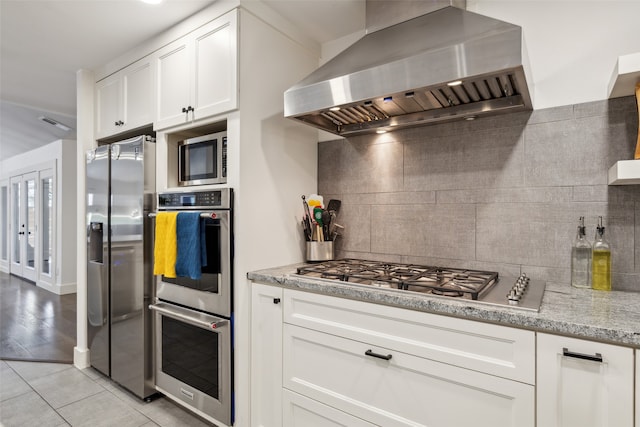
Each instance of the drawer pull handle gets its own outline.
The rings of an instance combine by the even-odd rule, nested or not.
[[[385,355],[375,353],[370,349],[365,352],[365,355],[381,359],[385,360],[389,360],[393,357],[392,356],[391,354]]]
[[[593,361],[602,363],[603,361],[602,355],[599,353],[595,353],[595,355],[593,355],[578,353],[569,351],[567,348],[563,348],[563,356],[568,357]]]
[[[279,298],[274,298],[273,301],[274,304],[279,304],[281,301],[281,299]]]

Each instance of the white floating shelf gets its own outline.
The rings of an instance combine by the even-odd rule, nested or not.
[[[613,71],[611,79],[608,87],[609,91],[609,99],[614,98],[633,95],[635,94],[635,85],[640,82],[640,53],[636,53],[620,56]]]
[[[608,175],[608,185],[627,185],[640,184],[640,160],[625,160],[616,162],[609,170]]]

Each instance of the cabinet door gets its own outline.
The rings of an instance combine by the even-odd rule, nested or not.
[[[636,407],[636,427],[640,427],[640,353],[637,349],[636,352]]]
[[[288,427],[373,427],[374,425],[358,418],[352,416],[311,399],[285,389],[283,393],[284,407],[284,422],[283,426]]]
[[[149,59],[138,62],[125,69],[123,75],[123,118],[124,124],[121,130],[128,130],[137,128],[141,126],[153,123],[154,75],[152,65]]]
[[[116,73],[96,83],[95,100],[96,112],[95,110],[96,130],[96,136],[98,139],[106,136],[112,135],[119,132],[120,128],[118,122],[124,120],[122,113],[123,82],[121,73]]]
[[[155,57],[156,68],[156,106],[155,129],[160,129],[186,122],[187,114],[181,110],[190,106],[190,101],[192,50],[193,45],[189,43],[190,37],[186,36],[162,48]]]
[[[193,92],[194,96],[191,103],[194,109],[193,118],[199,119],[235,109],[237,104],[237,13],[235,10],[203,27],[194,33],[194,85]]]
[[[633,368],[633,350],[629,348],[546,334],[537,333],[537,418],[539,426],[552,427],[586,427],[590,426],[607,427],[633,427]],[[591,357],[597,360],[587,360],[584,356]]]
[[[259,284],[252,284],[251,353],[251,425],[255,427],[282,427],[282,303],[283,293],[281,288]]]
[[[534,402],[535,393],[534,386],[414,356],[398,351],[331,335],[285,323],[284,328],[283,383],[284,387],[327,405],[377,425],[388,427],[397,426],[428,426],[533,427],[535,415]]]

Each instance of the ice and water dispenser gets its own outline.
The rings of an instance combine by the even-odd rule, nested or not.
[[[104,227],[102,222],[90,222],[89,233],[89,249],[88,254],[90,262],[103,263],[104,250],[103,249],[103,231]]]

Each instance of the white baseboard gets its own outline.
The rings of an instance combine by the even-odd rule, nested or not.
[[[80,369],[84,369],[90,367],[90,353],[89,349],[84,348],[74,347],[74,366]]]
[[[58,295],[63,295],[75,293],[77,292],[77,287],[76,283],[57,284],[53,284],[42,281],[37,281],[36,285],[41,288]]]

